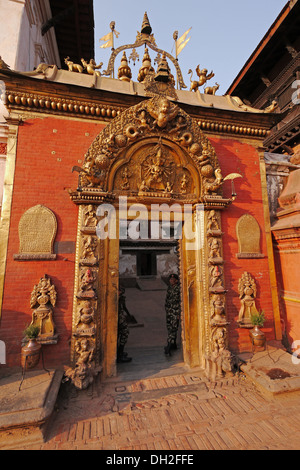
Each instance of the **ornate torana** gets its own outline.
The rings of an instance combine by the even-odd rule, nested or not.
[[[221,195],[223,179],[214,149],[210,142],[193,119],[180,108],[165,97],[156,96],[129,109],[107,126],[95,140],[85,156],[84,165],[80,168],[73,168],[80,173],[79,180],[79,193],[72,192],[73,199],[82,198],[85,192],[90,190],[92,194],[111,194],[122,191],[140,191],[144,193],[156,191],[170,193],[174,198],[192,194],[198,201]],[[175,165],[172,152],[175,146],[180,147],[187,156],[191,158],[199,173],[201,180],[197,194],[195,178],[181,160]],[[142,145],[147,137],[147,145],[139,151],[139,162],[127,161],[126,154],[131,147],[138,144]],[[115,180],[120,182],[115,184]],[[154,175],[155,170],[158,174]]]

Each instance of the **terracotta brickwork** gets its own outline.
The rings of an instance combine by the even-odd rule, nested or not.
[[[71,173],[72,167],[79,164],[92,142],[103,126],[95,123],[51,118],[27,120],[19,129],[13,197],[5,279],[1,326],[1,339],[6,343],[7,353],[7,364],[11,367],[20,365],[20,351],[24,327],[31,322],[30,296],[33,288],[45,273],[50,277],[57,290],[57,302],[54,313],[54,319],[59,339],[58,345],[48,345],[44,347],[45,367],[55,367],[69,362],[70,338],[72,315],[74,272],[75,244],[77,228],[78,208],[70,201],[68,189],[77,187],[79,173]],[[38,204],[46,206],[56,215],[58,227],[55,245],[59,247],[56,261],[14,261],[13,256],[19,251],[18,223],[25,211]]]

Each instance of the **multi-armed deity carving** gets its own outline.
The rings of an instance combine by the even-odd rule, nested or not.
[[[238,288],[241,305],[239,313],[238,322],[242,328],[243,327],[248,328],[253,326],[251,322],[251,315],[258,313],[255,300],[257,293],[256,284],[254,280],[248,272],[244,272],[239,282]]]
[[[48,343],[51,342],[56,342],[57,338],[55,334],[55,326],[53,318],[53,308],[55,307],[57,295],[55,287],[51,282],[51,279],[46,275],[40,279],[39,283],[35,285],[31,295],[30,306],[33,309],[31,325],[35,326],[39,328],[39,333],[38,338],[40,342]]]

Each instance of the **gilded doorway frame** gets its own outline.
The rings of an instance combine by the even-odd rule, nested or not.
[[[198,247],[193,250],[185,250],[185,238],[181,243],[180,258],[182,278],[181,282],[184,301],[184,361],[191,367],[203,367],[212,378],[232,371],[231,355],[228,349],[226,310],[226,291],[224,283],[224,268],[221,223],[221,212],[232,203],[232,199],[224,199],[222,195],[222,176],[214,148],[193,119],[178,107],[164,98],[157,96],[125,111],[100,133],[86,154],[84,164],[80,170],[78,190],[70,192],[71,200],[80,206],[77,241],[71,353],[72,368],[68,373],[78,388],[86,388],[93,380],[93,376],[101,370],[104,377],[116,374],[117,291],[118,287],[119,235],[102,240],[95,232],[98,225],[97,208],[105,206],[118,208],[118,197],[126,196],[129,204],[178,203],[192,207],[190,214],[191,223],[195,230]],[[183,184],[185,176],[190,181],[188,186]],[[119,228],[117,219],[115,226],[118,234]]]

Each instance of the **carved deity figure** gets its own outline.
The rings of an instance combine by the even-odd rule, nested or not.
[[[141,191],[159,191],[170,192],[173,186],[175,174],[174,163],[168,156],[168,150],[160,143],[152,149],[141,165],[141,178],[142,184],[139,189]]]
[[[218,324],[218,325],[226,323],[226,316],[224,300],[222,296],[218,294],[213,296],[211,302],[211,319],[213,324]]]
[[[210,232],[219,231],[220,229],[218,221],[215,210],[211,210],[209,213],[208,217],[207,226],[207,231]]]
[[[84,226],[87,227],[94,227],[97,225],[97,221],[96,212],[93,205],[88,205],[84,213]]]
[[[217,265],[215,265],[210,268],[210,287],[212,288],[221,287],[222,285],[222,272],[221,268]]]
[[[210,248],[209,257],[210,259],[219,258],[220,256],[220,247],[218,239],[214,238],[213,238],[210,243]]]
[[[76,388],[80,389],[80,390],[88,388],[89,385],[93,383],[94,377],[96,373],[93,362],[94,358],[94,346],[91,340],[84,338],[76,341],[75,350],[77,357],[76,363],[74,369],[68,369],[64,374],[71,379],[74,384]]]
[[[95,333],[94,320],[95,310],[91,302],[86,300],[81,308],[79,308],[78,317],[76,324],[76,335],[85,336],[91,336]]]
[[[189,181],[188,177],[184,174],[181,181],[180,186],[181,192],[182,194],[186,194],[187,192],[187,186],[189,182]]]
[[[85,269],[87,270],[82,269],[80,277],[80,289],[77,295],[78,298],[89,299],[97,298],[96,297],[96,293],[93,287],[94,285],[95,279],[96,281],[94,274],[91,269]]]
[[[127,167],[125,167],[122,173],[122,182],[121,189],[124,190],[129,190],[130,188],[129,179],[131,175],[130,175]]]
[[[90,235],[83,239],[83,244],[82,255],[83,259],[88,261],[91,263],[95,264],[97,261],[97,256],[95,253],[98,243],[96,238]]]
[[[222,327],[217,327],[212,334],[211,345],[212,349],[212,353],[210,357],[211,365],[211,379],[214,380],[221,377],[225,374],[232,376],[233,374],[232,370],[233,366],[232,356],[226,345],[227,339],[227,333],[226,328]]]
[[[258,313],[255,303],[256,293],[256,285],[254,279],[252,279],[249,273],[245,272],[239,281],[238,291],[239,289],[239,296],[241,303],[241,307],[239,312],[238,323],[246,325],[251,325],[251,315]]]
[[[55,331],[55,327],[53,319],[53,311],[52,307],[55,307],[57,294],[54,285],[51,284],[50,278],[46,275],[40,279],[39,284],[35,286],[31,295],[30,304],[31,308],[34,308],[31,325],[39,327],[39,338],[43,339],[47,339],[53,337]]]
[[[177,115],[179,111],[179,108],[175,106],[172,106],[170,101],[166,98],[163,98],[159,103],[158,107],[152,105],[152,103],[149,103],[148,107],[148,111],[151,116],[155,118],[154,125],[158,126],[160,128],[165,128],[169,121],[173,120]]]

